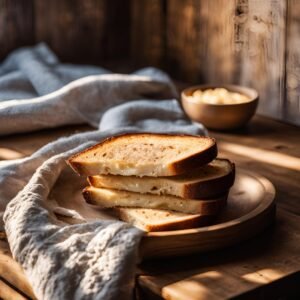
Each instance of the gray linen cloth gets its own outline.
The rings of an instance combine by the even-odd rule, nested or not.
[[[75,176],[65,162],[69,156],[112,135],[128,132],[175,132],[195,134],[207,134],[202,125],[196,125],[187,120],[176,99],[176,91],[168,76],[161,71],[153,68],[142,69],[129,75],[113,74],[102,68],[61,64],[52,52],[43,43],[35,47],[19,49],[11,54],[0,66],[0,135],[25,132],[68,124],[89,123],[96,130],[61,138],[45,146],[30,156],[22,159],[0,162],[0,201],[1,221],[3,216],[5,229],[13,256],[22,266],[38,299],[131,299],[135,267],[138,261],[138,248],[143,232],[122,222],[108,219],[90,219],[72,208],[73,196],[84,183],[81,178]],[[57,219],[57,214],[80,219],[83,223],[71,225]],[[59,198],[70,206],[66,209],[60,206]]]

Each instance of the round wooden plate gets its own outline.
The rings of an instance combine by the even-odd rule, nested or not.
[[[255,173],[239,170],[237,174],[235,183],[229,194],[227,207],[217,220],[215,225],[191,229],[173,231],[155,232],[147,233],[142,240],[140,251],[142,258],[163,257],[186,255],[197,252],[203,252],[218,249],[235,244],[254,236],[263,230],[272,223],[275,217],[275,205],[274,201],[275,195],[275,189],[271,182],[265,178]]]
[[[275,194],[275,189],[271,182],[258,174],[238,169],[237,171],[235,183],[230,192],[227,205],[223,212],[218,218],[213,225],[204,227],[183,230],[156,232],[146,233],[141,242],[140,249],[141,258],[164,257],[177,256],[217,249],[231,245],[247,239],[257,234],[271,224],[275,216],[275,206],[274,202]],[[60,207],[74,210],[80,214],[86,221],[92,221],[102,219],[111,219],[113,217],[95,206],[87,205],[84,200],[81,193],[82,189],[87,185],[85,178],[79,178],[68,167],[56,183],[49,200],[55,200],[55,206],[59,205]],[[67,218],[64,211],[60,210],[55,212],[66,217],[58,217],[68,223],[77,223],[83,221],[76,218]]]

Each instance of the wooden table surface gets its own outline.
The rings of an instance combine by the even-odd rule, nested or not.
[[[226,156],[235,162],[238,168],[243,168],[257,172],[271,180],[276,187],[277,215],[276,224],[256,237],[233,247],[206,254],[193,255],[188,257],[176,258],[144,262],[141,266],[137,279],[138,287],[137,291],[141,299],[158,299],[163,298],[175,300],[195,299],[225,299],[229,298],[240,299],[300,299],[300,128],[285,124],[262,117],[256,116],[246,128],[231,133],[209,132],[217,139],[220,156]],[[0,143],[0,159],[11,159],[28,155],[45,144],[61,136],[84,130],[89,130],[88,126],[77,126],[44,131],[23,135],[18,135],[1,138]],[[20,267],[11,257],[6,240],[2,239],[0,243],[0,298],[7,299],[26,299],[35,297]]]

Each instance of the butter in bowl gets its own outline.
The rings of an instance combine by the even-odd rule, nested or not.
[[[252,117],[255,113],[258,103],[258,93],[253,89],[236,85],[222,85],[218,86],[208,85],[200,85],[196,86],[190,87],[182,91],[181,100],[183,108],[189,118],[196,122],[199,122],[211,129],[222,130],[226,130],[235,129],[244,126]]]

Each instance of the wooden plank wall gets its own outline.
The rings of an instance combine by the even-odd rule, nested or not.
[[[35,40],[34,35],[34,21],[33,0],[0,0],[0,61],[13,49],[17,48],[24,45],[33,44]]]
[[[284,119],[296,124],[300,124],[300,0],[289,0],[288,5],[287,30],[286,74],[286,99],[283,114],[284,112]]]
[[[239,63],[240,75],[239,81],[241,84],[248,85],[255,87],[259,92],[261,100],[259,108],[259,111],[271,116],[278,118],[283,118],[283,105],[285,90],[285,47],[286,37],[285,32],[286,8],[287,2],[280,0],[264,1],[258,0],[254,0],[244,3],[245,1],[239,0],[238,2],[246,15],[246,20],[237,24],[240,28],[240,36],[236,33],[236,39],[239,40],[243,39],[241,46],[241,62]]]
[[[192,83],[236,83],[251,86],[259,90],[260,98],[259,113],[300,124],[300,1],[296,0],[140,0],[45,0],[0,0],[0,60],[13,49],[23,45],[30,45],[40,41],[46,41],[63,61],[109,65],[109,61],[121,62],[133,68],[152,65],[162,68],[171,74],[176,79]]]
[[[45,41],[53,49],[60,59],[70,62],[101,64],[107,60],[117,59],[121,60],[129,57],[130,46],[128,41],[130,40],[130,0],[115,1],[107,0],[42,0],[0,0],[0,61],[12,50],[21,46],[34,44],[41,41]]]
[[[131,0],[131,39],[130,41],[131,57],[135,64],[143,66],[148,65],[152,65],[161,67],[165,66],[164,61],[166,53],[165,50],[165,29],[166,13],[165,8],[166,0],[153,0],[149,1]]]
[[[235,83],[250,86],[258,89],[261,99],[258,112],[280,119],[284,118],[285,77],[286,25],[287,2],[283,0],[202,0],[198,1],[192,0],[170,0],[166,4],[165,15],[166,21],[165,28],[151,31],[151,40],[159,40],[161,44],[165,43],[165,47],[160,48],[162,53],[156,53],[156,57],[164,57],[163,63],[157,62],[157,66],[164,68],[177,79],[193,83]],[[149,10],[144,10],[137,14],[139,17],[134,24],[139,24],[134,31],[137,36],[133,38],[142,40],[144,33],[141,29],[152,25],[146,20],[158,14]],[[141,43],[139,56],[143,58],[140,65],[146,65],[148,61],[143,54],[149,51],[149,44]]]

